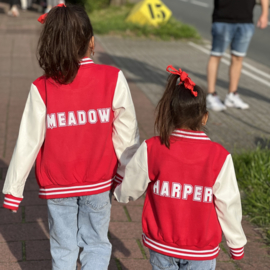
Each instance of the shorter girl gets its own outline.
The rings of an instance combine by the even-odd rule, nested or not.
[[[143,237],[144,245],[150,249],[150,261],[154,270],[163,269],[175,270],[180,269],[189,269],[210,270],[215,269],[216,259],[220,251],[219,244],[222,239],[222,231],[230,248],[232,258],[237,260],[244,257],[244,246],[247,242],[241,224],[242,213],[240,196],[231,155],[219,144],[211,141],[201,129],[207,123],[208,113],[206,109],[206,99],[204,91],[193,83],[186,73],[169,66],[166,70],[172,73],[169,77],[167,87],[158,105],[155,125],[160,135],[144,141],[127,166],[123,182],[116,189],[114,194],[119,202],[127,203],[131,200],[137,200],[146,190],[146,195],[142,217]],[[180,84],[176,83],[180,76]]]

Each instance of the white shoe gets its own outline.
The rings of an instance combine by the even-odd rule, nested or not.
[[[215,111],[221,111],[226,110],[226,106],[222,103],[218,95],[208,94],[206,98],[207,106],[207,108],[212,110]]]
[[[19,12],[17,7],[16,7],[14,4],[10,10],[9,10],[7,14],[10,16],[17,17],[19,16]]]
[[[242,100],[239,95],[240,94],[234,93],[229,93],[226,97],[225,101],[225,105],[228,107],[233,107],[241,109],[248,109],[249,107],[249,105]]]

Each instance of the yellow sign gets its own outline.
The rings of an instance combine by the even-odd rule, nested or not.
[[[149,24],[154,26],[158,26],[160,24],[168,21],[172,14],[172,13],[168,7],[160,0],[143,0],[134,6],[126,20],[133,23],[137,23],[142,25]]]

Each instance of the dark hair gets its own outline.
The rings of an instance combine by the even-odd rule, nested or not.
[[[183,83],[177,86],[177,80],[179,79],[179,75],[170,74],[168,78],[168,82],[164,93],[156,108],[157,114],[155,122],[155,127],[159,134],[160,135],[161,143],[166,145],[166,147],[170,148],[170,136],[174,129],[179,128],[187,128],[196,131],[202,129],[202,120],[203,116],[207,113],[206,104],[206,94],[200,87],[196,85],[193,90],[198,93],[196,98],[190,90],[185,88]]]
[[[57,83],[66,84],[72,82],[76,76],[79,68],[79,62],[86,55],[89,45],[89,43],[93,35],[93,29],[89,18],[84,9],[80,6],[67,6],[65,7],[55,7],[48,13],[38,44],[38,59],[40,67],[44,70],[46,77],[54,79]]]

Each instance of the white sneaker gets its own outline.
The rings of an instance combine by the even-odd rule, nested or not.
[[[207,106],[207,108],[212,110],[215,111],[221,111],[226,110],[226,106],[222,103],[218,95],[216,95],[208,94],[206,98]]]
[[[14,4],[10,10],[9,10],[7,14],[10,16],[17,17],[19,16],[19,12],[17,7],[16,7]]]
[[[233,107],[241,109],[248,109],[249,107],[249,105],[242,100],[239,95],[240,94],[234,93],[229,93],[226,97],[225,101],[225,105],[228,107]]]

